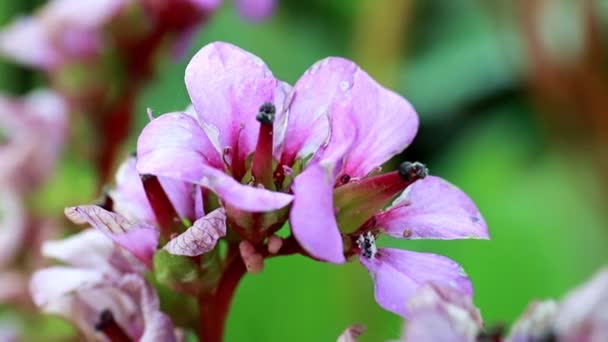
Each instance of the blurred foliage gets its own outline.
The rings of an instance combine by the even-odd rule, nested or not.
[[[461,263],[473,279],[476,290],[476,300],[487,323],[499,321],[511,322],[533,298],[559,297],[608,261],[606,199],[600,184],[601,175],[582,147],[554,143],[560,139],[550,135],[527,88],[525,56],[515,28],[497,21],[487,6],[472,0],[444,1],[426,1],[418,0],[407,17],[407,35],[397,42],[404,53],[398,69],[397,84],[386,84],[411,100],[422,119],[420,136],[402,158],[415,159],[428,163],[432,173],[446,178],[466,191],[478,204],[490,227],[492,241],[397,241],[385,238],[379,244],[448,255]],[[402,328],[402,320],[378,307],[373,298],[373,285],[364,268],[354,262],[341,266],[318,263],[296,256],[269,260],[262,274],[246,276],[238,290],[228,322],[227,341],[332,341],[351,323],[361,323],[369,327],[361,341],[380,341],[398,337]],[[244,23],[229,6],[222,8],[201,31],[186,57],[177,61],[163,61],[161,72],[138,101],[137,126],[124,153],[134,149],[137,132],[147,123],[146,109],[151,108],[156,115],[185,108],[189,100],[183,83],[184,69],[190,57],[204,44],[218,40],[234,43],[264,59],[277,77],[292,83],[314,62],[331,54],[359,60],[353,52],[376,47],[357,45],[353,38],[363,2],[279,0],[280,8],[273,18],[261,24]],[[93,171],[72,155],[65,158],[52,183],[42,193],[37,203],[48,211],[59,211],[63,206],[92,201],[94,197]],[[27,76],[22,71],[3,63],[0,67],[2,89],[19,90]],[[16,2],[0,2],[0,18],[6,23],[7,12]],[[390,1],[377,1],[377,6],[390,6]],[[375,67],[382,68],[385,61],[377,59]]]

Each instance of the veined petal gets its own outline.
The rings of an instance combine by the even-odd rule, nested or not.
[[[418,117],[411,105],[399,95],[382,87],[354,63],[342,58],[330,57],[315,64],[302,76],[293,89],[294,97],[290,110],[290,123],[288,127],[285,154],[296,153],[312,140],[318,141],[326,130],[318,119],[324,115],[331,116],[332,127],[350,121],[341,116],[346,114],[352,117],[358,130],[356,141],[352,145],[344,166],[344,172],[352,177],[363,177],[409,145],[417,132],[418,124]],[[335,112],[332,107],[337,103],[347,104],[350,110]]]
[[[338,337],[337,342],[357,342],[360,335],[366,330],[365,326],[359,324],[355,324],[351,326],[350,326]]]
[[[203,177],[201,165],[208,165],[221,168],[223,164],[217,151],[195,118],[190,115],[182,113],[169,113],[152,120],[143,130],[139,137],[137,147],[137,170],[142,174],[150,174],[169,177],[191,182],[196,182]]]
[[[97,206],[91,205],[66,208],[65,211],[66,216],[75,223],[79,224],[86,223],[99,230],[117,244],[130,252],[136,257],[150,267],[152,263],[152,258],[158,244],[159,236],[159,231],[147,224],[143,223],[132,223],[120,215],[107,211]]]
[[[313,256],[319,259],[335,263],[343,263],[345,259],[343,252],[342,238],[337,225],[333,204],[333,186],[336,181],[332,171],[319,164],[315,164],[306,168],[294,181],[292,187],[295,197],[290,213],[290,222],[292,232],[302,247]]]
[[[459,265],[449,258],[434,254],[414,252],[388,248],[382,248],[371,258],[360,255],[360,261],[368,270],[374,282],[376,301],[385,309],[407,318],[409,314],[406,304],[418,288],[425,283],[430,282],[443,286],[451,287],[467,295],[472,295],[473,289],[470,280]]]
[[[390,208],[376,216],[377,226],[384,229],[387,234],[398,238],[419,239],[461,239],[472,238],[485,239],[489,238],[486,223],[476,206],[466,194],[450,183],[438,177],[430,176],[415,182],[398,197]]]
[[[170,253],[175,255],[196,256],[209,252],[215,247],[218,240],[226,234],[226,216],[224,210],[220,208],[215,210],[194,222],[193,226],[188,229],[183,233],[171,240],[164,248]]]
[[[206,45],[193,57],[186,70],[185,77],[186,86],[200,122],[215,127],[219,133],[221,148],[230,147],[233,152],[232,163],[243,163],[249,154],[253,152],[256,146],[259,127],[256,116],[261,105],[267,102],[274,103],[277,112],[283,111],[286,96],[283,84],[274,77],[269,69],[260,58],[233,45],[221,42],[217,42]]]

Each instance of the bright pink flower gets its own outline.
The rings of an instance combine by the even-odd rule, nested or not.
[[[215,43],[206,46],[197,53],[186,69],[186,85],[194,106],[185,112],[162,115],[148,124],[138,139],[138,172],[178,179],[210,189],[220,198],[232,227],[249,239],[259,238],[259,234],[249,234],[249,229],[259,232],[272,231],[266,227],[247,227],[251,213],[264,213],[269,220],[279,218],[274,227],[283,225],[281,210],[292,202],[289,215],[292,232],[305,251],[315,258],[336,263],[344,262],[347,256],[359,253],[361,263],[368,268],[376,284],[376,300],[387,309],[405,316],[405,302],[420,284],[431,281],[471,294],[472,288],[469,280],[458,264],[442,256],[387,249],[376,249],[375,236],[383,232],[402,238],[458,239],[463,238],[487,238],[487,227],[477,208],[463,192],[445,181],[435,177],[426,178],[426,169],[421,163],[403,163],[398,171],[375,175],[383,163],[403,150],[414,139],[419,119],[410,104],[400,96],[382,87],[351,61],[339,58],[327,58],[315,64],[292,87],[276,79],[260,58],[229,44]],[[393,205],[382,211],[393,200]]]
[[[36,272],[31,279],[30,290],[34,303],[46,312],[59,315],[74,323],[87,339],[96,340],[104,337],[110,340],[125,340],[116,338],[125,336],[134,341],[176,341],[175,329],[170,319],[160,311],[158,298],[154,289],[143,277],[144,266],[118,249],[100,233],[94,230],[88,230],[64,240],[47,242],[43,247],[43,255],[56,259],[66,264],[65,266],[53,266]]]

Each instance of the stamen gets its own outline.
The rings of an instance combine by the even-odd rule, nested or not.
[[[276,112],[276,108],[273,103],[267,102],[266,101],[259,109],[259,111],[256,117],[257,120],[263,125],[272,125],[274,121],[274,119]]]
[[[132,340],[125,332],[120,325],[117,324],[111,311],[107,309],[100,314],[99,321],[95,325],[95,329],[100,332],[104,334],[110,341],[115,342],[131,342]]]
[[[400,176],[404,181],[409,182],[425,178],[428,174],[428,170],[425,165],[419,162],[403,162],[399,167],[398,171]]]
[[[362,255],[368,259],[374,258],[377,252],[377,248],[375,242],[375,238],[372,233],[368,231],[357,238],[357,244],[360,250]]]
[[[161,234],[163,238],[168,240],[173,232],[181,232],[184,228],[180,217],[164,190],[160,182],[156,176],[148,174],[144,174],[140,176],[148,200],[160,227]]]
[[[264,103],[260,108],[256,118],[261,123],[259,131],[257,144],[252,163],[252,174],[254,177],[256,184],[262,184],[267,188],[272,189],[274,184],[273,179],[273,155],[272,151],[273,145],[273,123],[276,110],[275,106],[271,103]]]

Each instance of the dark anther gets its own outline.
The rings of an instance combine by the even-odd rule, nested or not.
[[[399,167],[398,171],[400,176],[404,181],[408,182],[412,182],[416,180],[425,178],[428,174],[428,170],[425,165],[419,162],[403,162]]]
[[[95,329],[98,331],[102,331],[109,325],[114,324],[114,317],[112,313],[109,309],[106,309],[101,312],[98,322],[95,325]]]
[[[548,331],[546,332],[535,340],[532,342],[557,342],[558,340],[558,338],[555,332],[551,331]]]
[[[131,157],[136,158],[137,156],[137,151],[132,151],[130,154]]]
[[[261,124],[268,125],[272,124],[274,120],[274,117],[276,113],[276,109],[275,105],[269,102],[265,102],[259,109],[259,111],[256,117],[256,118]]]
[[[375,238],[373,234],[369,231],[361,235],[360,235],[356,241],[358,246],[361,251],[362,255],[368,259],[370,259],[375,256],[377,250],[375,242]]]

